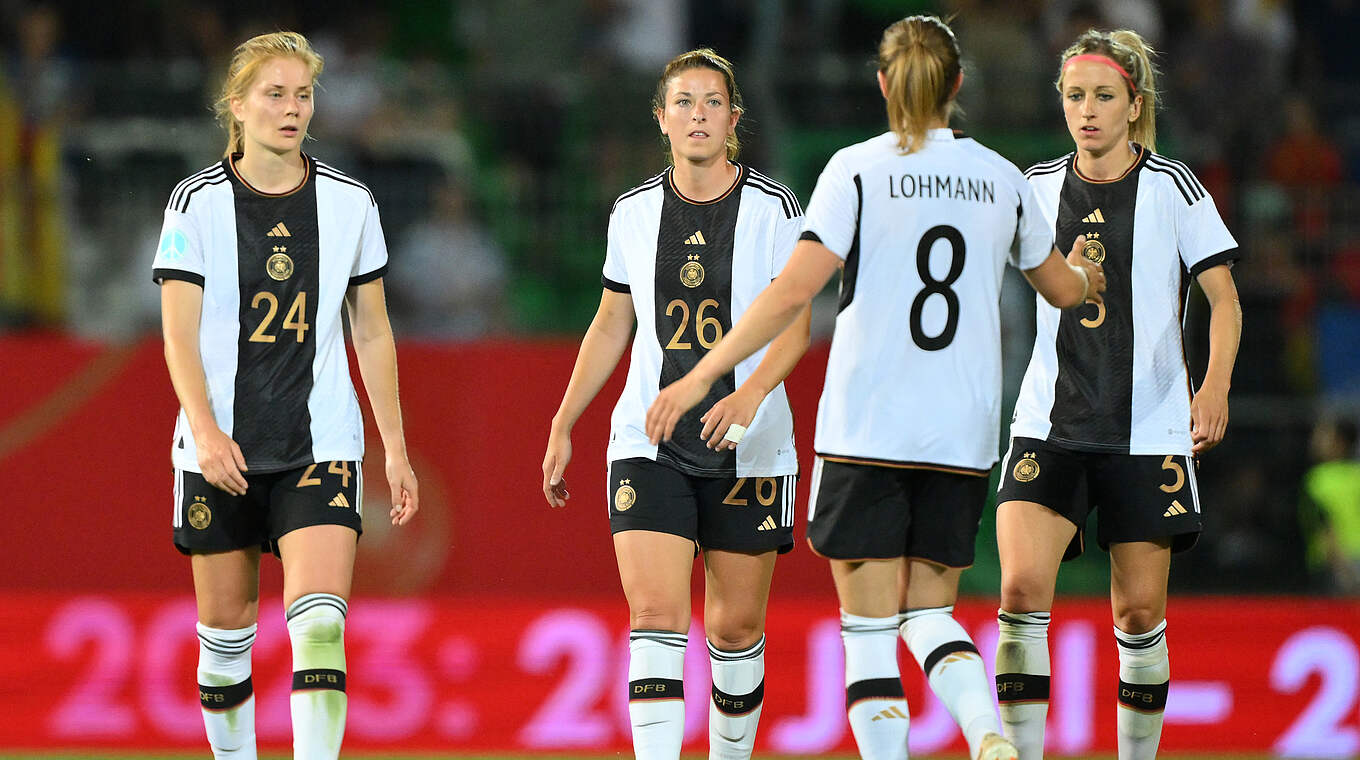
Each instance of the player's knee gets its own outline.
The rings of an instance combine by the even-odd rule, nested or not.
[[[705,624],[709,643],[718,650],[729,652],[744,650],[754,645],[763,636],[763,627],[759,620],[724,621],[720,626],[711,626],[706,619]]]
[[[1114,611],[1114,623],[1120,630],[1130,634],[1141,634],[1150,631],[1163,620],[1164,614],[1160,605],[1148,604],[1125,604],[1116,604]]]
[[[200,606],[198,618],[198,622],[208,627],[226,630],[233,630],[247,627],[257,622],[258,614],[258,601],[238,604]]]
[[[684,633],[689,629],[689,615],[687,610],[668,609],[663,607],[647,605],[630,610],[630,626],[632,630],[651,630],[672,631]]]
[[[1002,609],[1014,611],[1026,611],[1047,610],[1051,604],[1052,588],[1040,578],[1022,573],[1012,573],[1003,575],[1000,592]]]

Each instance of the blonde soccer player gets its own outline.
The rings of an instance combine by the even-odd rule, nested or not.
[[[249,38],[233,55],[216,109],[229,134],[224,159],[180,182],[171,193],[153,269],[161,290],[165,357],[180,407],[170,453],[174,467],[173,543],[190,558],[198,609],[198,684],[207,736],[215,758],[256,757],[251,653],[259,610],[259,565],[262,551],[272,551],[283,561],[285,617],[293,655],[291,704],[295,758],[337,758],[341,747],[347,707],[344,633],[357,541],[362,528],[364,439],[361,414],[349,372],[341,312],[347,309],[358,363],[382,440],[393,525],[405,525],[419,509],[417,480],[408,461],[397,392],[396,357],[382,288],[387,253],[374,196],[362,183],[302,152],[323,62],[303,36],[287,31]]]

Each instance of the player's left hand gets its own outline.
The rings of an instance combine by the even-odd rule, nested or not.
[[[1228,390],[1207,385],[1200,388],[1191,401],[1192,435],[1192,453],[1197,456],[1213,448],[1224,438],[1228,421]]]
[[[387,456],[385,464],[385,474],[390,487],[392,507],[389,514],[395,527],[407,524],[419,510],[418,482],[406,456]]]
[[[652,444],[658,444],[663,440],[671,440],[675,426],[680,418],[702,400],[708,393],[711,383],[705,383],[690,373],[660,391],[659,395],[648,410],[645,421],[645,433]]]
[[[749,427],[764,397],[754,391],[746,391],[739,387],[736,391],[715,403],[700,419],[704,424],[700,437],[710,449],[721,450],[735,449],[738,443],[726,438],[729,429],[734,423],[744,428]]]

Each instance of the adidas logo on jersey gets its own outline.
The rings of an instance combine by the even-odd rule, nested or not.
[[[330,506],[344,508],[351,508],[351,505],[344,493],[338,493],[329,503]]]
[[[291,234],[283,222],[278,222],[268,233],[267,231],[266,236],[273,237],[291,237]]]
[[[1096,223],[1104,223],[1105,221],[1101,210],[1098,208],[1081,220],[1082,222],[1087,224]]]
[[[778,526],[771,516],[767,515],[762,523],[757,528],[758,531],[764,531],[775,530]]]
[[[885,719],[908,719],[908,715],[903,712],[900,708],[894,706],[881,711],[872,718],[871,721],[877,721]]]
[[[706,245],[706,241],[701,231],[697,231],[685,240],[685,245]]]
[[[1172,505],[1164,512],[1163,517],[1172,517],[1186,514],[1188,510],[1180,504],[1178,500],[1173,500]]]

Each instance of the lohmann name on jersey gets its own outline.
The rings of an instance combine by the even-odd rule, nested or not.
[[[890,198],[932,198],[961,200],[995,204],[994,181],[985,179],[965,178],[960,176],[916,175],[909,174],[895,175],[888,174],[887,178]]]

